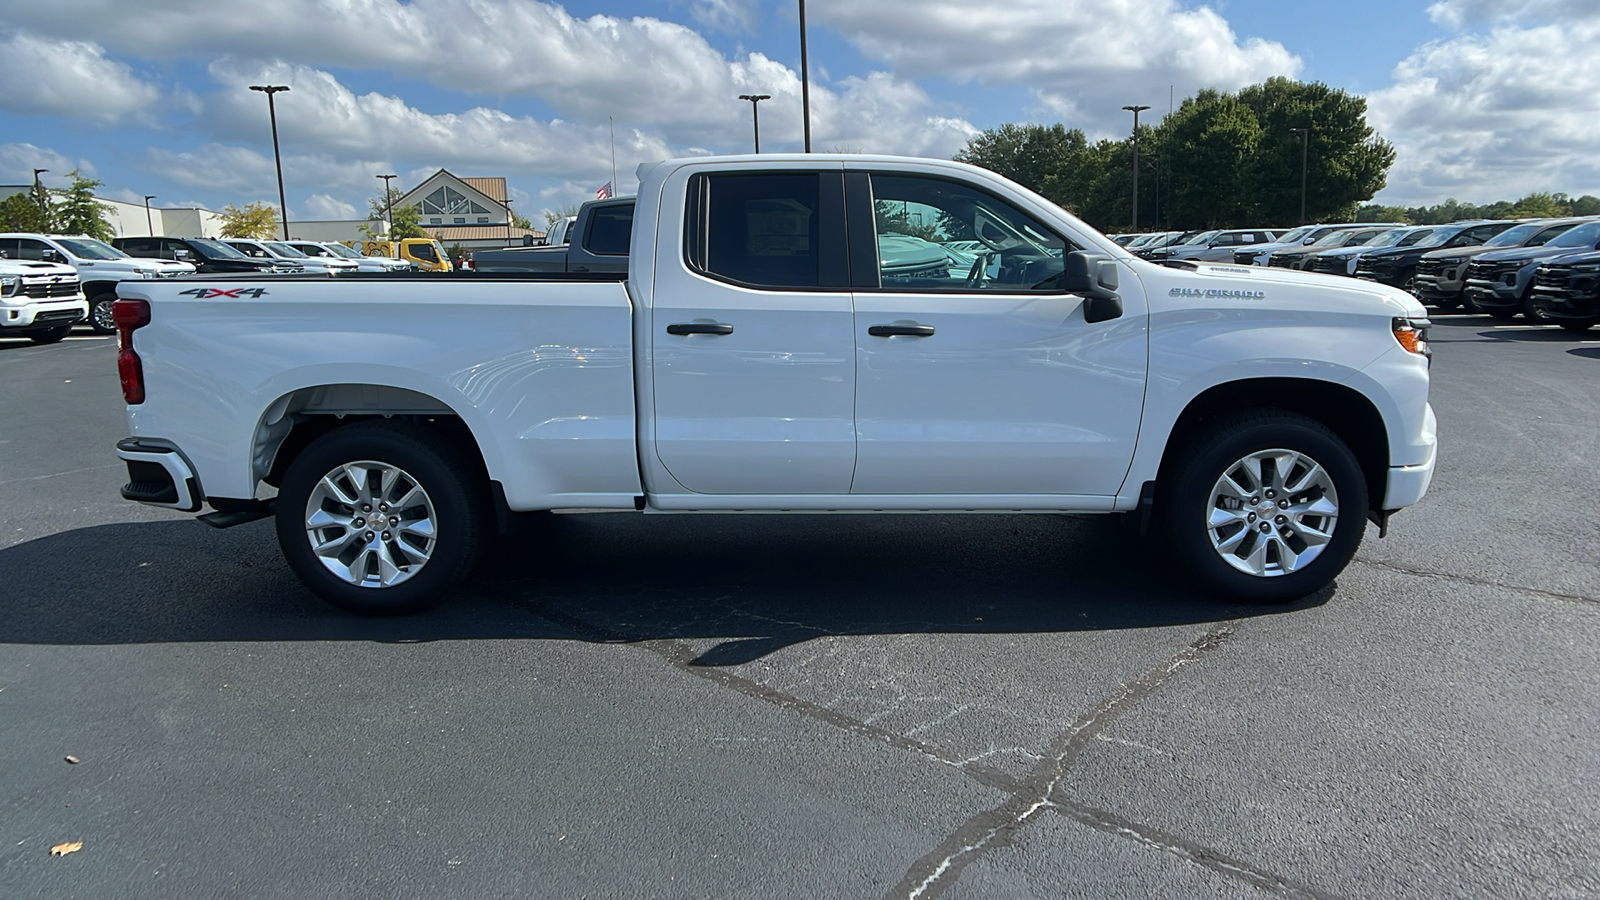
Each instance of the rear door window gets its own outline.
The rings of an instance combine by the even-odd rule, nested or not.
[[[820,216],[819,177],[814,173],[716,174],[697,176],[690,195],[687,259],[690,267],[712,277],[746,286],[777,288],[812,288],[820,286]]]
[[[594,255],[615,255],[626,256],[629,250],[634,207],[631,203],[594,209],[583,244],[585,250]]]

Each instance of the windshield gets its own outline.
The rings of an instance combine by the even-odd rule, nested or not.
[[[1206,245],[1220,233],[1220,229],[1202,232],[1194,236],[1184,243],[1184,246],[1202,246]]]
[[[362,259],[361,254],[344,244],[335,242],[331,242],[323,245],[328,251],[337,256],[348,259]]]
[[[1325,235],[1313,242],[1310,246],[1314,248],[1319,247],[1337,247],[1342,246],[1351,240],[1355,232],[1347,231],[1335,231]]]
[[[1600,221],[1594,221],[1579,225],[1550,240],[1545,246],[1554,247],[1590,247],[1600,240]]]
[[[1301,226],[1279,236],[1277,241],[1283,243],[1293,243],[1298,241],[1307,235],[1311,229],[1311,226]]]
[[[1441,246],[1459,233],[1461,229],[1440,229],[1431,233],[1425,238],[1416,242],[1413,247],[1421,249]]]
[[[1381,233],[1364,245],[1369,248],[1388,247],[1396,245],[1410,230],[1409,228],[1397,228]]]
[[[307,258],[307,254],[287,244],[280,242],[269,241],[263,243],[278,256],[290,258]]]
[[[1511,227],[1485,242],[1484,247],[1512,247],[1519,246],[1530,237],[1546,227],[1545,223],[1527,223]]]
[[[208,253],[220,258],[237,259],[249,259],[246,255],[234,247],[213,239],[199,238],[189,238],[190,243]]]
[[[85,259],[100,260],[126,259],[131,257],[121,251],[96,239],[88,238],[57,238],[56,240],[74,256]]]

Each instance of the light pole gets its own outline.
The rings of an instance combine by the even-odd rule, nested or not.
[[[268,97],[271,126],[277,175],[284,240],[289,240],[289,235],[283,179],[275,114],[275,105],[274,94],[289,91],[291,87],[278,85],[251,85],[248,89],[265,93]]]
[[[809,102],[809,86],[805,7],[805,0],[799,0],[799,20],[802,78],[802,96],[804,139],[804,153],[811,153],[811,126]]]
[[[1290,132],[1300,134],[1302,138],[1302,168],[1301,191],[1301,204],[1299,224],[1306,224],[1306,196],[1308,147],[1310,127],[1291,128]]]
[[[393,174],[381,174],[374,177],[383,180],[384,186],[386,234],[386,238],[392,240],[393,225],[392,220],[392,196],[389,182],[397,176]]]
[[[760,101],[771,99],[770,95],[762,94],[746,94],[739,95],[739,99],[751,102],[752,108],[754,131],[754,152],[759,154],[759,118],[758,105]]]
[[[1152,107],[1144,105],[1129,105],[1122,108],[1133,113],[1132,149],[1133,155],[1133,193],[1132,232],[1138,232],[1138,204],[1139,200],[1138,181],[1139,170],[1138,159],[1138,123],[1139,113]]]
[[[44,192],[39,175],[51,171],[45,168],[33,168],[33,191],[35,203],[39,206],[41,214],[47,213],[46,195]]]
[[[154,236],[153,221],[151,215],[150,200],[155,199],[156,195],[144,195],[144,204],[147,217],[147,228],[150,236]]]

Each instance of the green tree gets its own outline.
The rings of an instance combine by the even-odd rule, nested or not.
[[[54,192],[57,200],[51,207],[53,231],[66,234],[81,234],[104,241],[110,241],[115,235],[115,230],[106,219],[116,209],[110,205],[97,201],[94,196],[94,189],[102,185],[101,181],[83,177],[76,168],[68,173],[72,183],[67,189]]]
[[[1140,221],[1187,228],[1288,224],[1301,218],[1301,137],[1291,128],[1310,127],[1306,158],[1306,217],[1315,220],[1344,221],[1354,216],[1359,204],[1383,189],[1395,150],[1366,124],[1366,100],[1323,85],[1275,78],[1234,93],[1204,89],[1155,127],[1140,125]],[[954,158],[989,169],[1036,190],[1096,226],[1110,230],[1125,228],[1132,220],[1132,140],[1087,142],[1081,130],[1060,125],[1006,124],[973,137]]]
[[[1067,130],[1061,123],[1050,126],[1033,124],[1021,125],[1007,123],[974,137],[954,156],[955,160],[985,168],[1036,191],[1044,193],[1047,179],[1071,167],[1072,159],[1087,148],[1087,140],[1080,129]]]
[[[391,187],[377,191],[376,195],[369,199],[369,221],[360,227],[360,231],[370,239],[379,240],[388,239],[397,240],[407,238],[425,238],[429,236],[420,223],[421,211],[418,205],[402,205],[400,201],[404,194],[397,189]],[[386,220],[391,221],[386,234],[383,225]]]
[[[53,233],[57,230],[55,226],[56,218],[52,196],[52,191],[44,186],[36,177],[35,181],[30,190],[29,197],[39,212],[41,221],[46,224],[37,231],[41,233]]]
[[[223,218],[220,234],[224,237],[239,238],[272,239],[279,236],[277,210],[269,205],[258,202],[252,202],[241,208],[229,203],[220,211]]]
[[[1369,204],[1358,207],[1355,213],[1354,221],[1363,222],[1413,222],[1411,211],[1404,207],[1398,206],[1388,206],[1376,204]]]
[[[579,206],[573,205],[569,205],[555,210],[549,209],[545,209],[543,213],[546,220],[546,228],[552,226],[558,221],[566,217],[576,215]]]
[[[11,195],[0,202],[0,231],[11,232],[46,233],[52,231],[51,224],[30,193],[24,192]]]
[[[1522,198],[1512,207],[1511,217],[1523,218],[1542,217],[1559,217],[1571,214],[1572,206],[1564,194],[1535,193]]]
[[[511,219],[511,223],[514,228],[528,230],[532,230],[533,226],[531,221],[522,215],[513,213]]]

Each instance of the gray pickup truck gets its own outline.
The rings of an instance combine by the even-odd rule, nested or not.
[[[572,225],[566,231],[569,243],[478,251],[473,254],[473,270],[486,273],[605,273],[626,274],[628,267],[628,255],[635,201],[633,197],[591,201],[581,206]]]

